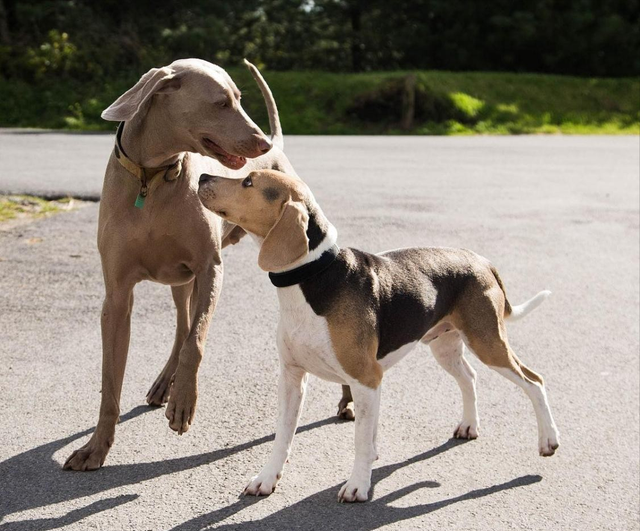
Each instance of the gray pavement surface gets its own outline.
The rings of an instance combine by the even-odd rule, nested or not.
[[[449,439],[462,411],[456,382],[439,368],[426,347],[420,347],[385,375],[372,501],[354,506],[337,504],[338,489],[349,474],[353,456],[353,424],[333,420],[339,386],[312,378],[292,456],[277,491],[268,498],[238,498],[247,480],[258,472],[270,451],[275,418],[278,359],[274,342],[277,313],[276,293],[256,264],[257,250],[248,239],[224,252],[226,279],[199,376],[200,397],[194,426],[182,438],[170,431],[163,410],[144,407],[144,395],[169,355],[174,331],[174,312],[168,287],[147,283],[137,286],[129,360],[122,398],[122,419],[104,469],[93,473],[62,472],[60,463],[89,437],[98,414],[101,363],[99,317],[103,288],[95,240],[98,204],[7,229],[0,226],[0,402],[4,413],[0,438],[0,531],[48,529],[153,530],[232,529],[236,530],[587,529],[639,529],[639,166],[638,137],[520,137],[495,138],[287,137],[285,150],[340,233],[340,243],[373,251],[412,245],[466,246],[490,258],[501,271],[511,302],[519,303],[546,287],[554,295],[525,321],[509,326],[510,342],[525,362],[544,375],[562,443],[554,458],[538,458],[535,418],[530,403],[519,389],[471,358],[479,374],[480,439],[460,444]],[[0,133],[0,191],[97,196],[113,137],[105,135],[14,134]]]

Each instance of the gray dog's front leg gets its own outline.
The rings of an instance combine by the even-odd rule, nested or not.
[[[185,341],[188,336],[191,326],[190,300],[194,291],[195,280],[180,286],[171,286],[172,293],[177,312],[176,325],[176,333],[174,343],[171,354],[162,371],[156,379],[149,390],[146,397],[148,404],[152,406],[160,406],[166,403],[168,399],[174,374],[178,365],[180,352]]]
[[[133,304],[133,292],[134,282],[122,282],[114,287],[113,282],[106,280],[106,295],[103,305],[101,320],[103,351],[101,404],[98,423],[95,431],[90,440],[81,448],[73,452],[64,465],[64,469],[84,471],[97,469],[101,467],[114,441],[115,427],[120,413],[120,399],[129,345],[131,312]]]
[[[204,348],[211,318],[214,312],[221,289],[223,273],[222,263],[212,261],[202,271],[196,274],[196,289],[193,294],[192,304],[191,329],[181,348],[175,373],[173,385],[170,394],[166,414],[171,429],[181,434],[187,431],[194,418],[197,399],[197,372],[203,356]]]

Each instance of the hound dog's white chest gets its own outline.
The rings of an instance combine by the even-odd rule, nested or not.
[[[278,289],[278,294],[280,305],[280,318],[278,328],[278,346],[282,361],[302,367],[306,371],[328,381],[345,384],[352,380],[344,371],[337,358],[333,349],[327,320],[323,317],[315,314],[312,308],[307,302],[300,288],[296,285]]]

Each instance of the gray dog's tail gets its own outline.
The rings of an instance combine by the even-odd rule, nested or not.
[[[270,129],[271,131],[271,139],[274,145],[281,149],[283,149],[284,144],[282,130],[278,112],[277,106],[271,91],[268,85],[257,68],[245,58],[243,63],[247,66],[260,89],[266,104],[268,112]]]

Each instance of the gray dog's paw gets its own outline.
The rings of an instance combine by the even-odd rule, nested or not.
[[[91,471],[99,469],[103,465],[113,440],[101,442],[93,438],[88,443],[73,452],[63,465],[63,470],[86,471]]]
[[[176,376],[169,399],[165,415],[169,422],[169,427],[180,435],[188,431],[195,415],[197,396],[197,386],[195,381],[180,378],[180,376]]]
[[[173,375],[167,375],[163,371],[156,379],[149,390],[146,396],[147,404],[151,406],[161,406],[167,403],[169,398],[171,388],[173,381]]]

